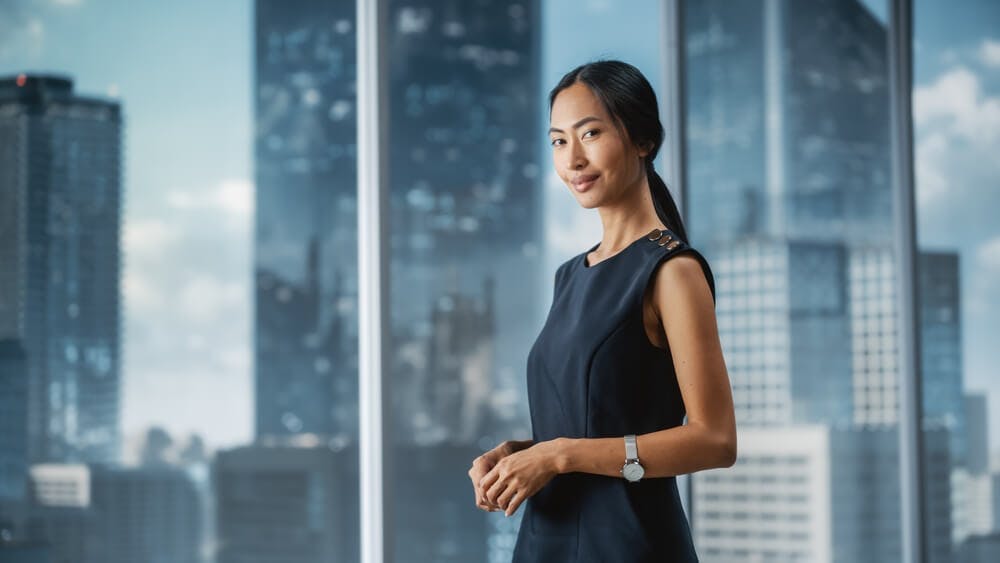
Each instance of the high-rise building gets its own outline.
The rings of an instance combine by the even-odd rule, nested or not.
[[[394,355],[387,372],[392,408],[390,466],[421,460],[411,479],[387,482],[396,561],[477,562],[510,560],[512,544],[509,532],[489,523],[502,515],[483,513],[470,502],[456,502],[448,476],[461,480],[456,464],[467,468],[478,454],[505,439],[523,439],[531,436],[524,375],[528,351],[537,332],[541,295],[552,290],[541,287],[544,194],[537,158],[544,137],[541,84],[541,3],[516,0],[419,0],[386,2],[385,44],[388,69],[387,165],[389,273],[389,324],[383,329]],[[408,392],[413,381],[427,382],[421,394]]]
[[[866,243],[891,241],[891,207],[888,102],[888,67],[885,27],[858,1],[797,2],[786,0],[755,0],[734,5],[724,0],[687,2],[685,15],[690,187],[688,191],[689,234],[695,244],[761,234],[788,237]]]
[[[898,330],[897,325],[898,308],[896,300],[896,275],[894,271],[893,248],[884,244],[854,245],[850,254],[849,295],[851,314],[851,348],[853,399],[853,420],[856,425],[863,426],[871,425],[878,426],[895,425],[899,418]]]
[[[867,505],[875,490],[891,490],[898,500],[898,448],[873,446],[898,442],[898,342],[890,146],[887,28],[862,2],[763,0],[736,3],[710,0],[684,3],[685,73],[689,171],[685,217],[693,245],[703,249],[717,273],[719,330],[733,386],[738,425],[753,421],[764,449],[806,423],[826,429],[831,468],[853,464],[853,474],[820,474],[821,497],[831,504],[810,502],[811,495],[785,506],[797,519],[820,524],[800,538],[784,537],[782,556],[795,553],[797,541],[810,551],[807,560],[892,560],[898,550],[898,502],[880,515]],[[750,516],[735,496],[703,516],[710,519],[726,509],[732,514],[728,539],[698,531],[702,553],[726,553],[715,560],[740,561],[772,558],[763,546],[786,532],[789,522]],[[950,557],[949,451],[946,433],[929,429],[924,432],[926,480],[929,510],[927,545],[932,562]],[[794,471],[774,469],[772,488],[780,491],[796,485]],[[711,494],[713,487],[697,475],[693,480],[696,494]],[[694,518],[707,506],[695,500]]]
[[[924,425],[945,428],[951,437],[950,457],[954,466],[967,467],[966,426],[966,411],[963,391],[959,256],[957,252],[921,251],[918,256],[917,295],[921,310],[919,315],[920,327],[921,371]]]
[[[451,505],[433,494],[433,465],[461,454],[473,459],[485,441],[529,436],[523,372],[538,316],[542,197],[536,160],[540,139],[540,6],[507,0],[422,2],[386,2],[383,29],[387,73],[384,176],[388,193],[389,321],[383,328],[393,356],[385,367],[393,418],[388,434],[402,452],[426,446],[425,457],[427,486],[416,486],[412,501],[423,507],[425,518],[405,519],[405,506],[396,510],[395,535],[427,544],[406,544],[407,552],[434,561],[469,561],[470,553],[485,557],[487,539],[470,540],[459,523],[488,518],[472,505]],[[256,1],[256,142],[257,219],[256,242],[256,434],[259,441],[282,435],[300,435],[346,455],[355,449],[341,447],[357,440],[357,234],[355,36],[353,5],[306,0]]]
[[[320,443],[317,436],[300,435],[281,439],[283,444],[271,444],[272,438],[261,438],[262,444],[218,452],[212,469],[216,495],[218,563],[319,563],[360,560],[360,529],[357,516],[359,508],[357,451],[353,444],[337,452]]]
[[[0,230],[0,337],[22,340],[28,359],[28,453],[31,462],[112,462],[119,458],[120,364],[120,258],[122,119],[118,102],[76,95],[71,79],[56,76],[23,74],[0,79]]]
[[[476,329],[488,333],[493,350],[487,382],[501,400],[489,407],[501,428],[480,428],[473,433],[497,432],[528,434],[523,372],[530,344],[539,327],[535,326],[540,292],[535,280],[542,261],[542,194],[536,157],[542,136],[540,130],[540,7],[535,3],[501,0],[478,2],[420,0],[419,2],[388,2],[389,123],[388,132],[390,283],[392,345],[395,350],[411,341],[429,343],[435,330],[431,313],[441,298],[461,300],[482,294],[489,302],[482,305],[493,313],[492,325]],[[405,441],[414,434],[410,421],[396,420],[395,439]],[[394,381],[404,382],[408,373],[393,373]],[[419,405],[404,405],[398,413],[417,409]],[[443,360],[427,358],[427,366]],[[442,437],[455,442],[456,435]]]
[[[109,563],[123,563],[141,561],[152,563],[199,563],[202,528],[200,499],[193,482],[183,469],[176,467],[142,467],[132,468],[101,466],[91,466],[90,471],[90,505],[93,521],[93,537],[98,540],[91,560]]]
[[[894,427],[842,428],[810,424],[771,428],[743,426],[738,436],[740,461],[732,468],[706,471],[695,481],[693,527],[701,561],[716,562],[791,560],[817,562],[883,562],[901,559],[900,504],[898,480],[898,436]],[[939,429],[925,434],[925,446],[931,459],[924,491],[929,510],[938,510],[946,516],[936,522],[947,526],[949,497],[946,433]],[[928,545],[936,560],[947,560],[950,546],[947,527],[932,534]]]
[[[25,503],[28,499],[27,480],[28,468],[27,435],[28,374],[25,351],[18,340],[8,339],[4,340],[0,339],[0,506],[6,503],[15,504]],[[0,507],[0,515],[4,512]]]
[[[357,230],[355,50],[355,3],[348,2],[256,0],[255,7],[255,130],[254,153],[256,196],[255,265],[256,289],[255,347],[255,433],[257,437],[310,433],[341,444],[357,440]]]
[[[94,514],[90,507],[91,497],[90,469],[85,464],[36,464],[29,469],[31,497],[30,513],[22,533],[27,540],[48,544],[53,561],[78,561],[82,563],[95,563],[102,560],[95,557],[101,542],[94,535]]]
[[[964,399],[966,462],[967,467],[970,473],[979,474],[988,474],[990,470],[989,454],[990,450],[989,435],[989,421],[987,395],[983,393],[966,393]]]
[[[805,423],[849,424],[851,412],[850,364],[847,297],[845,293],[847,258],[844,245],[827,242],[790,241],[782,238],[754,237],[742,239],[710,250],[718,294],[716,312],[732,386],[738,423],[742,425],[771,426]]]

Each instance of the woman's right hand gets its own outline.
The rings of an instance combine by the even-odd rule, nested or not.
[[[533,443],[529,440],[525,441],[517,441],[507,440],[476,458],[468,472],[473,484],[477,507],[490,512],[502,509],[489,501],[479,483],[486,474],[503,458],[529,446]]]

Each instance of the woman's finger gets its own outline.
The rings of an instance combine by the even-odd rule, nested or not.
[[[479,487],[484,490],[488,490],[491,485],[496,481],[499,475],[498,472],[498,468],[494,467],[487,472],[480,480]]]
[[[503,492],[503,493],[498,496],[496,504],[501,509],[506,510],[509,502],[514,495],[518,492],[517,488],[513,486],[508,486]]]
[[[487,489],[485,495],[489,502],[495,506],[499,507],[497,500],[499,497],[507,487],[506,481],[502,480],[497,480]]]
[[[522,490],[518,490],[514,496],[509,501],[505,510],[505,516],[510,516],[514,514],[522,502],[526,495]]]

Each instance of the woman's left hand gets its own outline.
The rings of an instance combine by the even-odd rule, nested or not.
[[[505,510],[505,516],[511,516],[525,500],[533,495],[559,473],[559,439],[537,443],[530,447],[506,456],[499,462],[482,478],[480,487],[489,501]]]

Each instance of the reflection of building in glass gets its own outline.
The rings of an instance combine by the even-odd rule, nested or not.
[[[119,458],[120,352],[120,285],[121,149],[121,109],[117,102],[77,96],[69,79],[47,76],[23,75],[0,80],[0,241],[0,337],[21,339],[27,353],[29,394],[28,409],[28,449],[31,462],[54,461],[112,462]]]
[[[218,531],[216,560],[220,563],[309,563],[333,561],[360,561],[360,548],[357,519],[359,501],[357,491],[358,471],[356,447],[350,445],[337,453],[319,443],[318,438],[302,435],[286,440],[286,445],[263,444],[219,452],[213,468],[216,493]],[[303,443],[303,448],[291,445],[294,440]]]
[[[259,0],[256,4],[256,110],[255,160],[256,186],[256,320],[255,324],[256,430],[257,437],[306,433],[321,435],[340,444],[357,439],[357,325],[355,55],[354,4],[313,0],[277,1]]]

